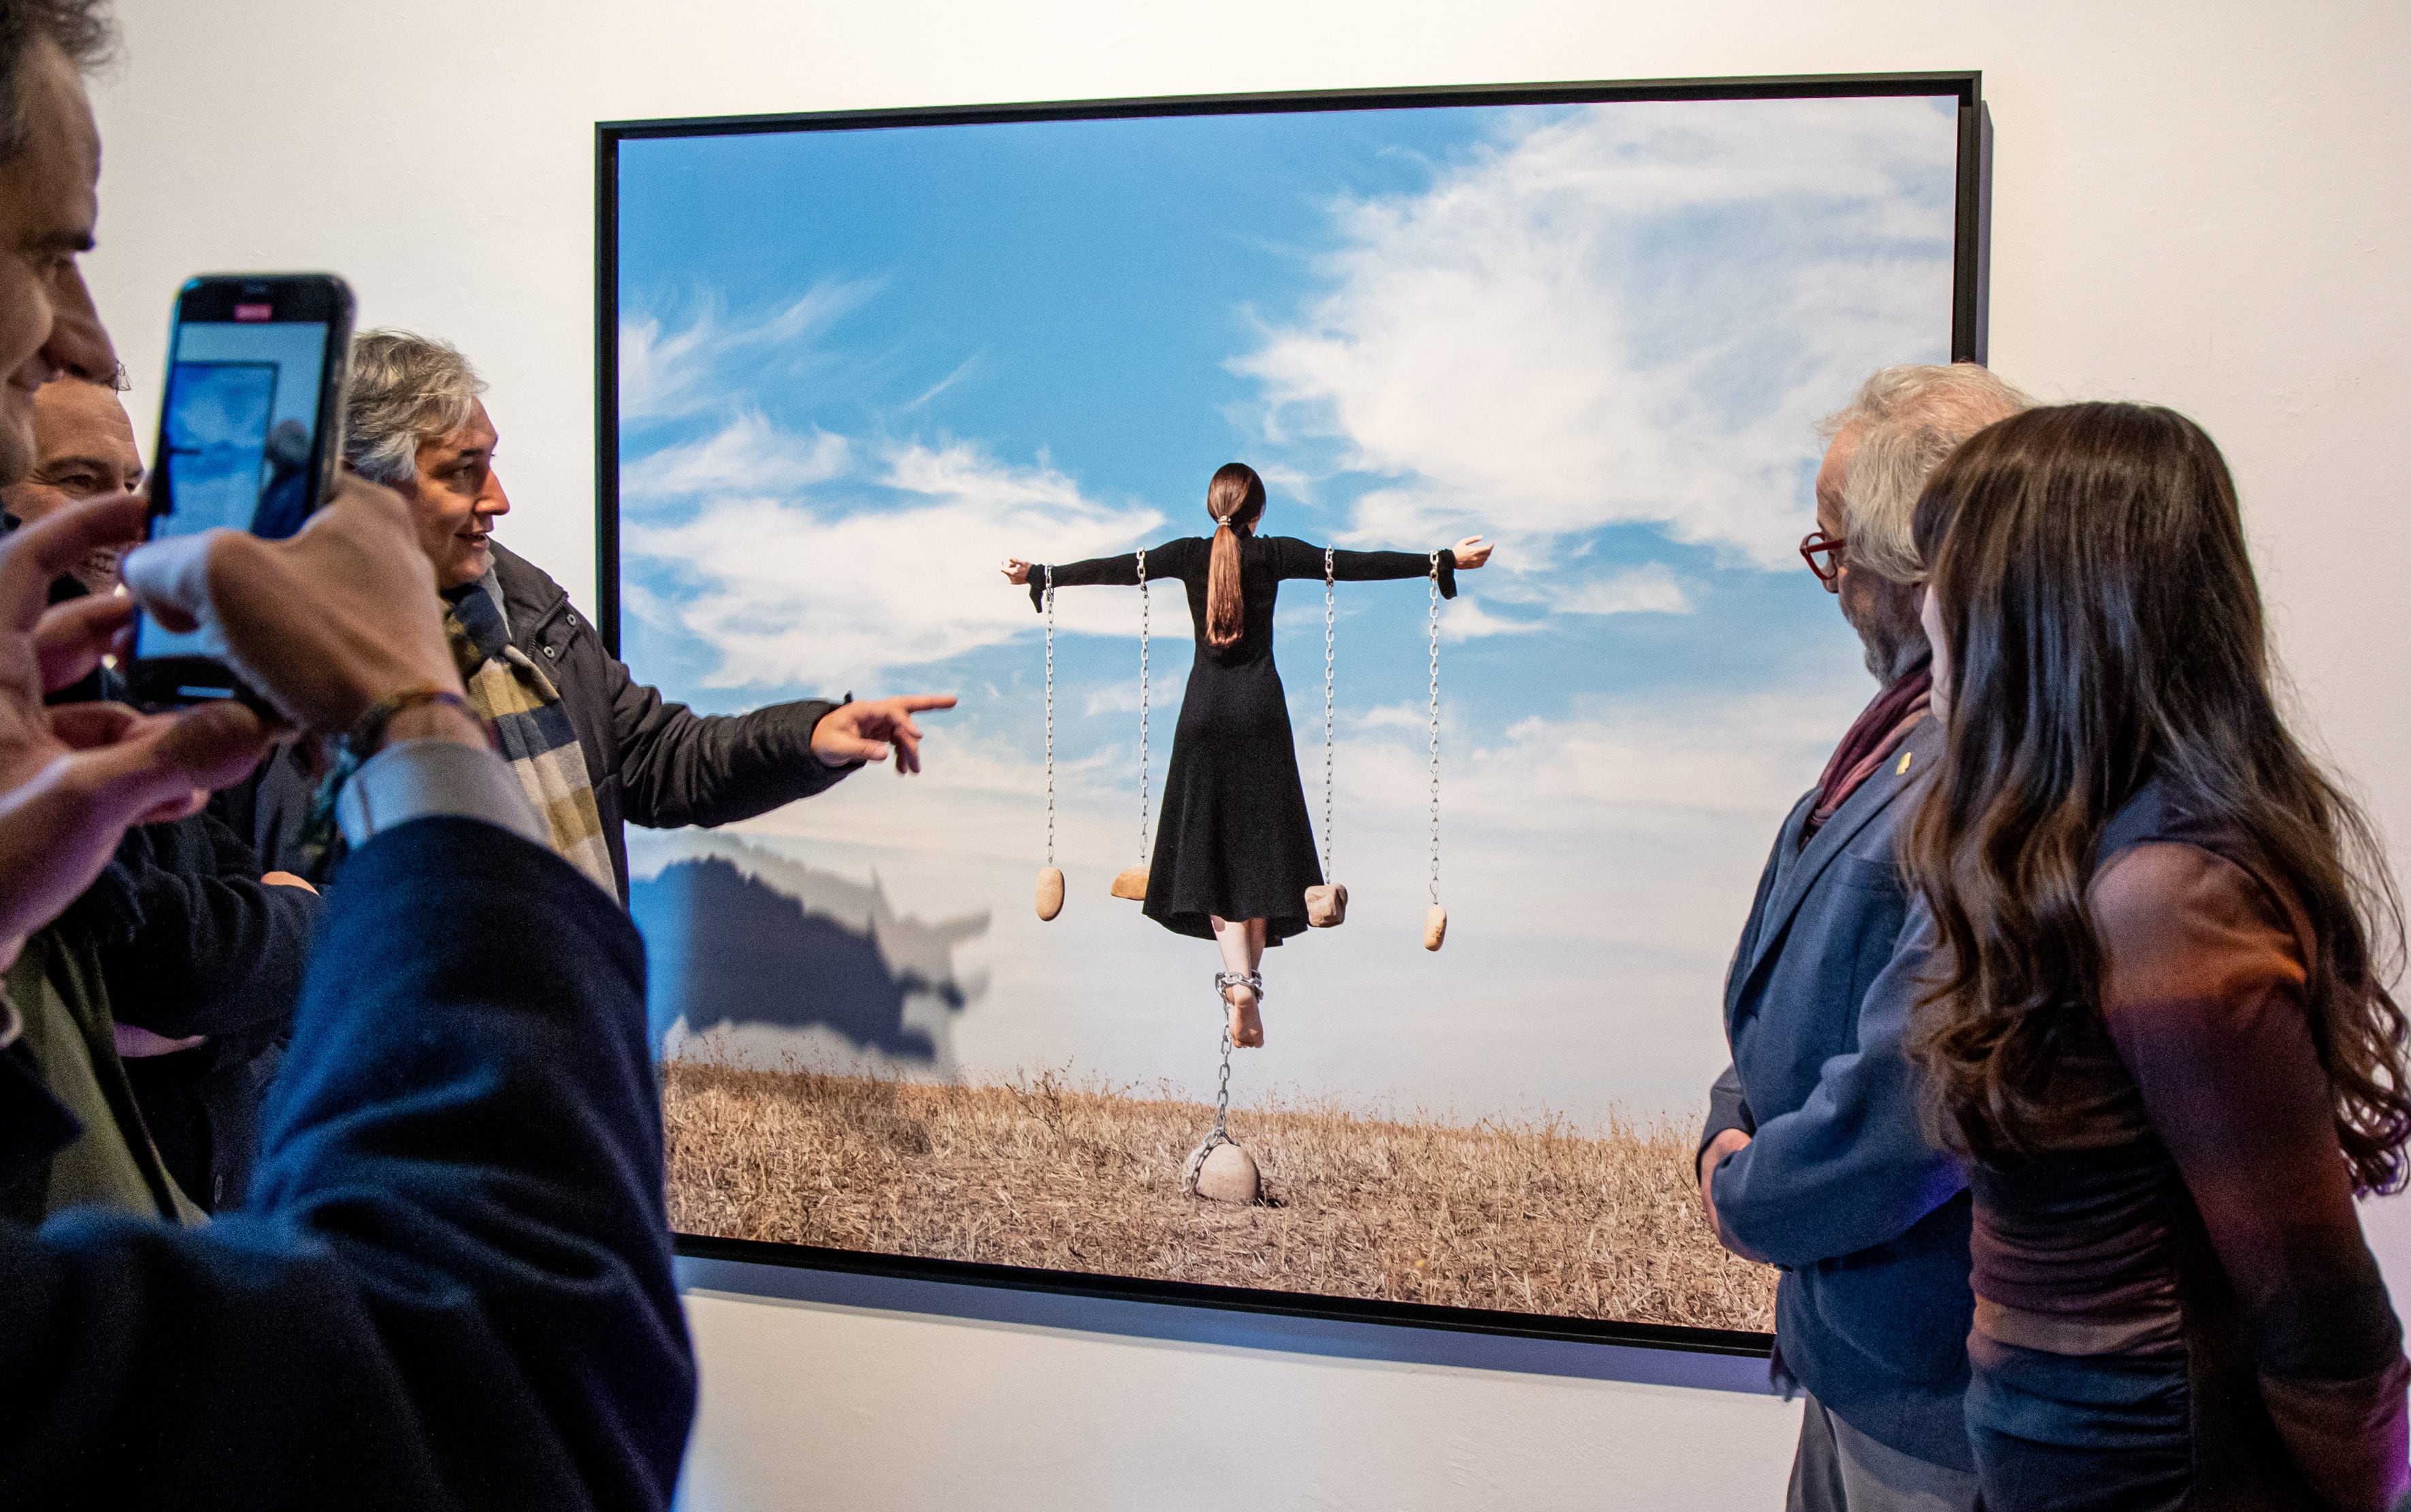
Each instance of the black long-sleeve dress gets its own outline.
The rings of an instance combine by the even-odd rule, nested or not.
[[[1187,593],[1197,645],[1165,782],[1143,911],[1169,930],[1211,939],[1211,919],[1264,919],[1267,944],[1307,929],[1304,893],[1322,881],[1273,648],[1273,618],[1279,580],[1322,578],[1325,549],[1293,538],[1241,536],[1240,551],[1244,632],[1230,647],[1216,648],[1206,639],[1209,539],[1194,537],[1169,542],[1145,553],[1147,581],[1178,578]],[[1428,553],[1337,551],[1332,575],[1342,581],[1424,578],[1435,570]],[[1136,553],[1053,566],[1055,586],[1136,585],[1138,563]],[[1442,549],[1437,565],[1441,594],[1454,598],[1455,558]],[[1032,603],[1042,608],[1047,570],[1033,566],[1030,581]]]

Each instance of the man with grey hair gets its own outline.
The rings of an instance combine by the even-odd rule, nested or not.
[[[700,717],[636,681],[550,576],[493,540],[494,520],[511,508],[494,463],[499,435],[480,398],[487,386],[455,346],[399,330],[371,330],[355,339],[344,428],[344,457],[355,471],[402,494],[447,607],[446,623],[475,711],[492,722],[504,753],[551,830],[555,849],[625,904],[630,889],[622,821],[652,827],[714,826],[751,817],[826,789],[867,761],[885,760],[892,746],[899,775],[920,770],[918,712],[953,706],[953,695],[906,695],[880,700],[777,704],[737,717]],[[255,833],[281,865],[308,877],[323,876],[333,857],[313,852],[302,830],[311,782],[290,758],[263,779]]]
[[[1977,1488],[1962,1418],[1970,1318],[1969,1201],[1958,1166],[1925,1137],[1903,1039],[1928,948],[1896,845],[1942,739],[1928,712],[1931,653],[1919,623],[1921,567],[1909,526],[1926,477],[1968,435],[2027,406],[2024,397],[1980,366],[1885,368],[1821,429],[1831,442],[1816,483],[1817,524],[1801,553],[1860,638],[1867,668],[1881,686],[1780,830],[1726,981],[1725,1023],[1733,1062],[1715,1084],[1696,1164],[1704,1212],[1729,1249],[1784,1268],[1776,1302],[1776,1379],[1808,1395],[1787,1504],[1794,1509],[1972,1508]]]

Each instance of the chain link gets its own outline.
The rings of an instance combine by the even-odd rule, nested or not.
[[[1044,566],[1046,618],[1045,643],[1045,763],[1046,814],[1045,864],[1051,867],[1055,863],[1056,812],[1054,763],[1055,697],[1054,650],[1056,603],[1051,563]]]
[[[1222,1140],[1229,1140],[1226,1129],[1233,1042],[1226,1024],[1221,1035],[1220,1043],[1221,1059],[1213,1135]]]
[[[1193,1197],[1196,1193],[1198,1180],[1208,1156],[1220,1145],[1238,1145],[1226,1130],[1233,1046],[1226,1016],[1220,1036],[1220,1064],[1213,1127],[1183,1163],[1182,1190]],[[1256,973],[1217,972],[1214,979],[1219,1006],[1227,1013],[1229,1003],[1223,993],[1226,985],[1247,985],[1257,992],[1261,1001],[1261,976]]]
[[[1333,763],[1335,637],[1335,575],[1336,549],[1325,547],[1325,689],[1324,755],[1325,798],[1322,832],[1322,880],[1326,884],[1335,880],[1332,865],[1334,767]]]
[[[1140,685],[1141,705],[1141,797],[1138,837],[1137,865],[1142,868],[1147,867],[1149,805],[1149,644],[1150,619],[1149,596],[1146,572],[1147,551],[1140,549],[1136,554],[1136,575],[1142,597],[1141,670]]]
[[[1439,748],[1440,743],[1439,664],[1440,603],[1439,552],[1432,552],[1429,595],[1430,676],[1429,793],[1430,894],[1433,905],[1439,903],[1440,848]]]

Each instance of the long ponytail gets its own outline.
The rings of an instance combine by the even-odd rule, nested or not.
[[[1207,593],[1207,641],[1218,650],[1238,642],[1245,629],[1237,528],[1251,531],[1265,506],[1265,494],[1260,476],[1245,463],[1232,462],[1218,470],[1210,482],[1206,507],[1218,525],[1210,548]]]

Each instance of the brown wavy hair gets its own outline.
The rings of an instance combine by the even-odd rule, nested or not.
[[[1220,468],[1211,478],[1206,498],[1207,512],[1218,523],[1211,544],[1207,589],[1207,640],[1217,649],[1235,645],[1244,632],[1244,605],[1241,591],[1238,531],[1252,531],[1265,506],[1265,493],[1260,476],[1247,464],[1233,461]]]
[[[2299,746],[2276,708],[2264,617],[2228,467],[2209,436],[2169,409],[2090,402],[2032,411],[1999,422],[1970,439],[1934,473],[1918,504],[1914,527],[1951,667],[1945,755],[1907,837],[1907,864],[1930,900],[1951,955],[1950,974],[1920,1006],[1910,1051],[1927,1070],[1937,1132],[1960,1151],[1989,1161],[2049,1151],[2075,1111],[2053,1079],[2063,1052],[2092,1033],[2103,962],[2085,900],[2105,825],[2148,780],[2160,779],[2174,809],[2239,838],[2249,869],[2292,892],[2311,932],[2306,998],[2314,1044],[2331,1085],[2335,1132],[2360,1191],[2402,1190],[2411,1115],[2405,1071],[2406,1021],[2386,984],[2401,955],[2403,919],[2375,836],[2360,809]]]

